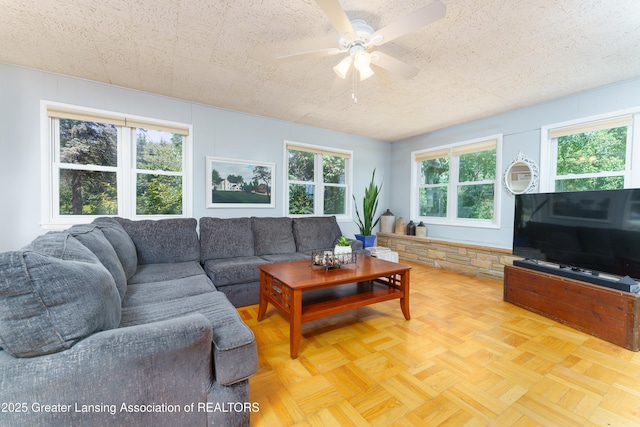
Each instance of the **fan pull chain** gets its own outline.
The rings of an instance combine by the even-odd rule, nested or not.
[[[356,93],[357,87],[357,83],[356,74],[359,72],[355,69],[354,68],[352,75],[352,99],[354,104],[357,104],[357,97]]]

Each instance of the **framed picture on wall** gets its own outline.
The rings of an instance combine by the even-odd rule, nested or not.
[[[275,197],[273,181],[275,177],[275,164],[271,163],[221,158],[206,156],[206,184],[207,208],[275,208]]]

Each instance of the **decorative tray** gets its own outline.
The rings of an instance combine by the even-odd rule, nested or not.
[[[357,256],[356,252],[340,253],[336,254],[333,249],[326,249],[313,251],[311,258],[313,266],[318,266],[327,269],[340,268],[349,264],[356,264]]]

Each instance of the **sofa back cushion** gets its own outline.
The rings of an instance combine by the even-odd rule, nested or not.
[[[101,217],[95,219],[93,222],[103,233],[114,249],[124,270],[127,280],[131,278],[136,273],[138,263],[136,247],[130,237],[119,222],[110,217]]]
[[[315,217],[293,218],[293,232],[298,252],[308,252],[322,249],[333,248],[342,233],[335,216],[328,217]]]
[[[255,255],[283,254],[296,252],[296,246],[293,234],[292,223],[292,219],[288,217],[273,218],[267,217],[251,217],[254,241]]]
[[[122,300],[126,292],[127,284],[127,278],[122,265],[113,247],[104,234],[96,225],[90,224],[83,224],[79,225],[75,225],[67,231],[90,250],[110,273],[114,279],[117,288]]]
[[[52,232],[39,237],[26,247],[20,250],[0,254],[0,346],[7,352],[16,357],[30,357],[52,353],[67,349],[83,338],[96,332],[116,328],[121,320],[121,300],[113,278],[92,252],[67,232]]]
[[[198,235],[196,230],[197,222],[195,218],[178,218],[155,220],[141,220],[137,221],[121,218],[115,218],[123,227],[134,243],[137,251],[138,264],[172,263],[177,262],[200,261],[200,245]]]
[[[250,218],[229,218],[225,219],[208,217],[204,217],[200,219],[200,229],[201,259],[203,262],[208,260],[230,258],[254,256],[254,243],[251,220]]]

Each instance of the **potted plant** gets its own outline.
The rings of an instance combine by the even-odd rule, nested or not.
[[[371,234],[373,229],[378,223],[381,217],[374,220],[375,214],[377,210],[381,186],[375,185],[375,170],[374,168],[371,181],[365,189],[365,192],[362,203],[362,218],[358,209],[355,195],[353,195],[357,218],[357,223],[361,234],[355,234],[356,239],[362,241],[365,248],[374,246],[376,236]]]
[[[335,255],[340,254],[351,253],[352,251],[351,245],[351,241],[347,238],[345,236],[341,236],[336,243],[334,250]]]

